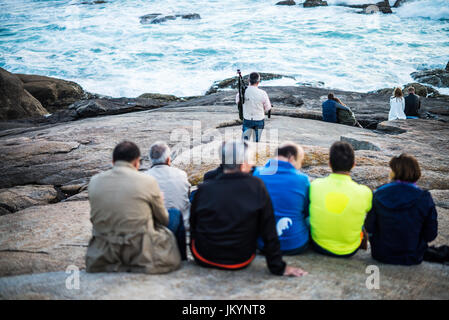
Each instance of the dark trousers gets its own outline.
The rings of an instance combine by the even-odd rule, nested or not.
[[[255,142],[259,142],[262,131],[264,127],[264,120],[248,120],[244,119],[242,128],[243,134],[243,139],[245,140],[249,140],[254,132],[255,134]]]
[[[186,233],[184,224],[182,214],[179,210],[174,208],[168,209],[169,217],[169,223],[167,228],[172,231],[176,238],[178,247],[180,251],[182,261],[183,260],[187,260],[186,249]]]

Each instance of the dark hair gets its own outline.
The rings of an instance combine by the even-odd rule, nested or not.
[[[333,172],[349,172],[352,168],[354,166],[355,160],[354,150],[350,144],[346,142],[337,141],[331,146],[330,151],[330,164]]]
[[[331,100],[335,100],[335,97],[333,93],[329,93],[328,95],[328,99]]]
[[[140,157],[141,153],[138,147],[135,143],[128,141],[123,141],[117,145],[114,149],[113,154],[113,162],[120,161],[132,162],[134,160]]]
[[[260,77],[259,73],[255,72],[252,72],[249,77],[250,84],[253,85],[260,81]]]
[[[286,146],[279,147],[277,150],[277,152],[278,156],[282,156],[286,158],[288,158],[292,156],[296,159],[298,159],[298,150],[296,146],[292,145],[284,145]]]
[[[399,156],[394,157],[390,160],[389,165],[392,170],[394,174],[394,180],[397,180],[414,183],[418,181],[421,176],[421,172],[419,164],[416,158],[405,153],[404,153]]]

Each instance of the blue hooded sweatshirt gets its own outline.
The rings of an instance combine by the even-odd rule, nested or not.
[[[305,219],[309,216],[309,191],[310,183],[307,175],[298,170],[291,164],[287,162],[274,159],[270,159],[265,166],[256,168],[253,175],[263,180],[270,196],[273,206],[276,222],[276,227],[282,251],[288,251],[297,249],[304,246],[309,241],[309,228]],[[263,242],[260,238],[258,241],[258,247],[263,249]]]
[[[372,257],[381,262],[391,264],[409,265],[420,264],[427,249],[427,244],[436,238],[438,229],[437,220],[437,212],[431,194],[427,191],[422,190],[413,184],[400,182],[393,182],[379,187],[374,194],[372,210],[368,214],[365,223],[365,227],[369,235]]]

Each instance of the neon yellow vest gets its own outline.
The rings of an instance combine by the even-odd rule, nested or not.
[[[321,247],[337,255],[343,255],[352,253],[360,246],[361,240],[361,232],[367,212],[371,209],[372,203],[372,191],[366,186],[357,184],[352,180],[350,176],[339,174],[332,174],[325,178],[318,178],[311,183],[310,190],[310,215],[311,235],[313,240]]]

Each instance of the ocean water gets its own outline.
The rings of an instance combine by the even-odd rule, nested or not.
[[[239,67],[245,74],[254,71],[279,73],[294,76],[296,80],[284,79],[267,83],[271,85],[324,82],[324,87],[361,91],[367,91],[404,84],[411,81],[410,73],[423,68],[444,67],[449,59],[449,0],[410,0],[391,15],[376,14],[368,15],[357,14],[355,9],[337,6],[342,3],[362,4],[370,1],[352,0],[328,0],[330,6],[306,9],[301,6],[275,6],[276,0],[111,0],[104,4],[81,4],[82,0],[0,0],[0,67],[16,73],[32,73],[57,77],[78,82],[88,91],[117,97],[121,96],[134,97],[148,91],[185,96],[203,94],[214,81],[234,76]],[[154,25],[141,25],[138,17],[151,13],[200,13],[202,20],[176,20]],[[439,90],[448,93],[448,88]]]

